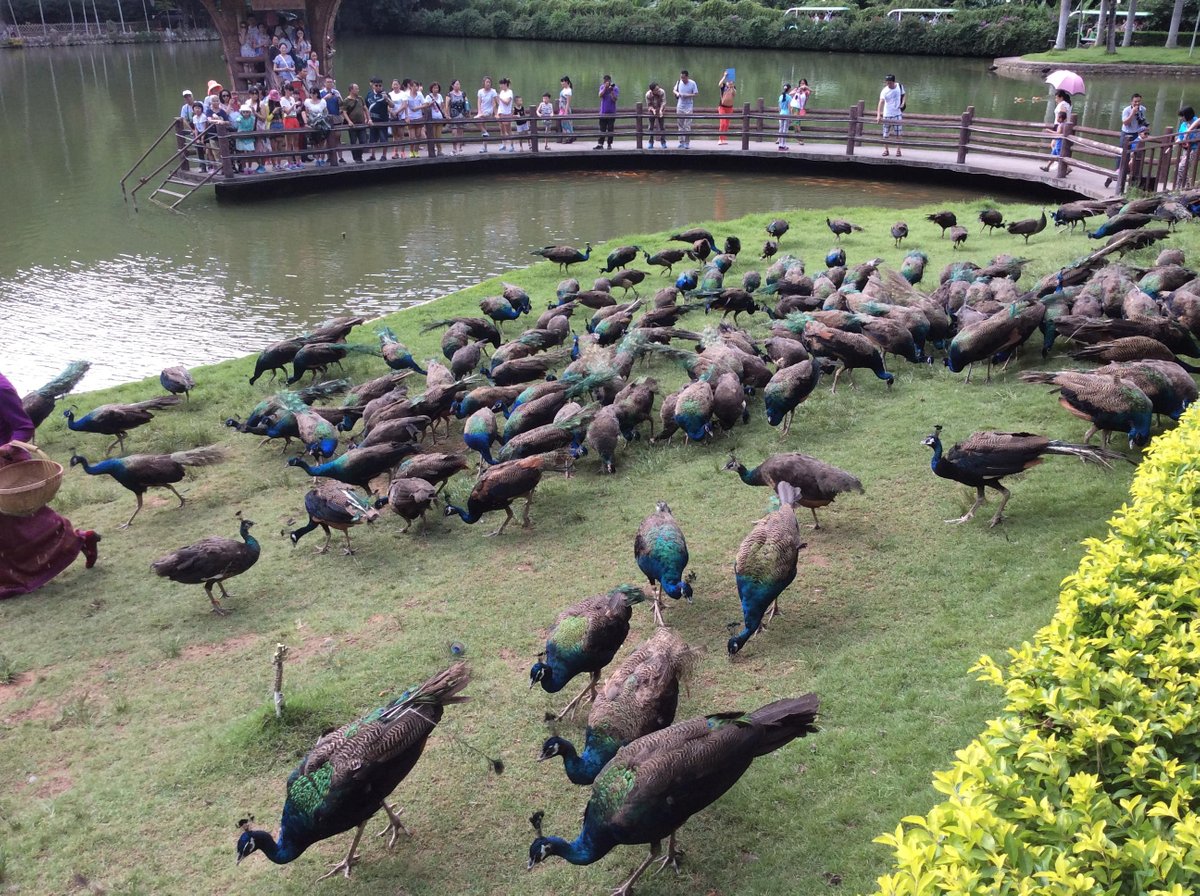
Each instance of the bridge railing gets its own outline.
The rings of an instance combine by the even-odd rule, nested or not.
[[[958,165],[969,165],[980,156],[1008,158],[1050,167],[1051,173],[1061,177],[1073,168],[1113,180],[1119,193],[1131,189],[1154,191],[1190,184],[1196,179],[1200,151],[1187,152],[1170,131],[1123,148],[1114,132],[1068,124],[1060,157],[1049,155],[1053,135],[1043,123],[978,117],[973,106],[956,115],[905,113],[901,146],[905,152],[928,150],[952,154]],[[346,165],[345,150],[386,156],[422,148],[429,157],[448,154],[445,148],[454,144],[495,146],[500,140],[498,119],[432,120],[427,109],[422,136],[401,138],[405,124],[392,122],[363,126],[364,135],[383,130],[387,139],[348,145],[347,127],[337,127],[327,136],[309,128],[280,131],[255,131],[256,149],[251,153],[234,153],[236,131],[219,124],[214,163],[226,177],[233,177],[239,160],[249,157],[265,165],[302,154],[327,158],[330,166]],[[806,150],[852,157],[878,155],[887,147],[873,110],[860,102],[846,109],[812,109],[802,118],[787,118],[787,144],[803,141]],[[724,116],[711,109],[698,110],[688,117],[693,142],[726,137],[731,150],[763,150],[780,139],[780,115],[760,100]],[[549,118],[511,119],[513,144],[520,142],[519,152],[536,153],[552,152],[561,143],[607,140],[597,109]],[[614,140],[638,149],[649,149],[651,118],[642,103],[610,115]],[[673,142],[678,142],[682,117],[669,108],[665,113],[663,132]],[[520,122],[531,125],[525,134],[514,131]],[[461,137],[451,132],[456,123],[464,128]],[[573,132],[561,129],[569,121]]]

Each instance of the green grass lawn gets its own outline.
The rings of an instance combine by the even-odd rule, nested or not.
[[[1118,47],[1115,54],[1108,54],[1105,47],[1083,47],[1027,54],[1021,58],[1027,61],[1061,63],[1083,63],[1119,65],[1124,64],[1188,66],[1200,66],[1200,55],[1192,54],[1186,46],[1170,49],[1148,46]]]
[[[497,517],[471,527],[436,514],[404,536],[394,514],[353,533],[357,555],[314,555],[320,532],[293,547],[282,533],[301,524],[308,479],[278,451],[225,428],[225,417],[245,414],[272,386],[249,387],[250,357],[196,370],[193,399],[128,436],[129,452],[168,451],[215,442],[232,447],[231,463],[195,472],[183,486],[187,507],[156,491],[130,530],[120,531],[134,498],[111,479],[69,470],[55,507],[104,536],[98,568],[73,567],[34,595],[0,603],[0,666],[18,674],[0,690],[0,876],[5,892],[210,893],[562,894],[607,892],[642,859],[642,848],[621,848],[587,869],[553,860],[526,874],[530,813],[544,808],[546,832],[574,838],[589,791],[569,785],[559,763],[534,762],[549,729],[541,719],[575,692],[552,696],[528,688],[528,671],[558,610],[579,598],[640,579],[631,548],[636,527],[658,499],[669,501],[689,540],[696,601],[667,607],[667,621],[706,653],[680,705],[679,717],[762,704],[812,690],[822,696],[821,732],[758,761],[731,792],[682,829],[683,877],[649,876],[637,888],[643,895],[823,893],[835,874],[845,892],[865,892],[889,865],[889,851],[870,840],[937,799],[929,780],[1000,706],[1000,692],[975,683],[965,670],[984,652],[999,656],[1047,622],[1059,585],[1126,494],[1133,466],[1107,473],[1057,457],[1014,482],[1006,523],[989,530],[991,499],[974,522],[950,527],[942,520],[962,514],[974,493],[932,475],[921,439],[942,423],[948,443],[981,428],[1022,429],[1078,442],[1085,428],[1042,387],[1020,384],[1016,372],[1040,364],[1035,349],[990,383],[898,361],[892,391],[864,371],[834,396],[824,384],[800,410],[787,440],[767,425],[757,404],[751,424],[705,445],[633,446],[619,452],[617,475],[602,476],[589,456],[570,480],[548,473],[533,506],[534,528],[484,539]],[[394,794],[414,835],[389,855],[380,840],[365,838],[355,880],[312,881],[347,850],[348,835],[319,844],[291,865],[277,868],[258,855],[234,867],[235,820],[253,813],[264,828],[277,826],[286,775],[316,737],[447,664],[452,641],[464,644],[474,675],[468,705],[450,707],[418,766]],[[731,565],[740,541],[767,508],[768,491],[747,487],[721,469],[731,449],[749,465],[778,450],[804,450],[855,473],[867,489],[822,511],[823,529],[809,532],[798,578],[781,600],[783,614],[731,662],[726,655],[727,624],[740,616]],[[148,571],[153,558],[202,536],[236,534],[238,511],[254,521],[263,547],[259,565],[230,584],[229,617],[212,616],[200,587],[175,585]],[[1024,283],[1087,251],[1082,234],[1044,232],[1027,246],[1005,233],[973,234],[959,253],[924,219],[931,207],[904,211],[918,246],[931,255],[925,288],[951,259],[1019,252],[1032,259]],[[420,359],[436,354],[440,333],[417,335],[423,322],[477,312],[477,300],[500,290],[495,280],[387,319]],[[851,265],[877,254],[897,267],[903,255],[887,236],[893,210],[839,209],[866,231],[843,239]],[[804,256],[813,272],[835,242],[824,226],[825,210],[795,210],[781,250]],[[43,447],[64,462],[74,449],[95,460],[108,439],[69,432],[57,413],[38,432]],[[729,282],[754,264],[772,212],[711,227],[719,238],[736,232],[746,248]],[[277,724],[270,710],[271,656],[277,641],[293,648],[286,672],[287,715]],[[546,262],[505,277],[526,287],[543,309],[561,275]],[[80,408],[160,394],[156,380],[71,397]],[[380,359],[360,355],[345,366],[356,381],[385,372]],[[656,360],[635,370],[674,388],[683,374]],[[665,234],[636,234],[599,248],[599,259],[620,243],[665,246]],[[653,629],[650,609],[635,608],[630,647]],[[503,757],[508,769],[497,778],[471,749]],[[697,311],[682,323],[696,329],[716,322]],[[460,476],[447,491],[462,500],[471,483]],[[955,210],[972,224],[984,200]],[[557,728],[578,742],[585,720]],[[1010,219],[1036,214],[1035,207],[1004,207]],[[588,283],[597,253],[573,272]],[[458,429],[436,447],[459,450]],[[1174,241],[1192,251],[1198,242],[1190,231]],[[353,338],[374,341],[370,326]]]

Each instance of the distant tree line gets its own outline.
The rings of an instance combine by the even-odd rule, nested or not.
[[[48,25],[63,24],[89,24],[125,21],[128,28],[134,30],[145,29],[148,21],[151,29],[172,28],[212,28],[211,18],[197,0],[178,0],[170,3],[136,0],[4,0],[0,5],[0,20],[7,22],[15,15],[18,23],[39,24],[44,20]]]
[[[437,4],[403,0],[344,0],[338,19],[338,33],[367,32],[526,39],[553,39],[592,42],[612,42],[929,55],[947,55],[992,57],[1044,50],[1056,36],[1054,9],[1040,4],[965,5],[952,17],[935,22],[907,16],[899,23],[885,16],[892,4],[861,8],[849,0],[850,9],[826,21],[783,15],[789,4],[738,0],[605,0],[542,0],[534,5],[524,0],[438,0]]]

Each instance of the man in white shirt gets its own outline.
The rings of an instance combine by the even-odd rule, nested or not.
[[[183,102],[178,117],[183,119],[190,125],[193,113],[192,107],[193,101],[193,92],[189,89],[183,89],[182,94]]]
[[[679,132],[679,149],[686,149],[690,147],[690,138],[695,97],[698,93],[698,87],[695,81],[690,79],[688,70],[682,70],[673,92],[678,101],[676,109]]]
[[[883,121],[882,135],[885,146],[882,156],[889,156],[888,140],[896,144],[896,158],[902,157],[900,142],[902,131],[901,122],[906,93],[903,85],[898,84],[894,74],[888,74],[885,78],[885,85],[880,93],[877,109],[877,122]]]

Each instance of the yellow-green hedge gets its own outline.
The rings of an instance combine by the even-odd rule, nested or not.
[[[934,787],[947,797],[926,815],[905,817],[894,833],[876,838],[896,851],[896,870],[878,879],[879,893],[1114,894],[1180,896],[1200,891],[1200,624],[1200,415],[1192,409],[1174,431],[1157,438],[1133,481],[1131,502],[1116,512],[1106,538],[1089,540],[1078,572],[1064,580],[1056,617],[1033,640],[1012,651],[1007,671],[986,656],[974,667],[982,679],[1005,688],[1005,712],[957,756],[951,769],[935,774]]]

